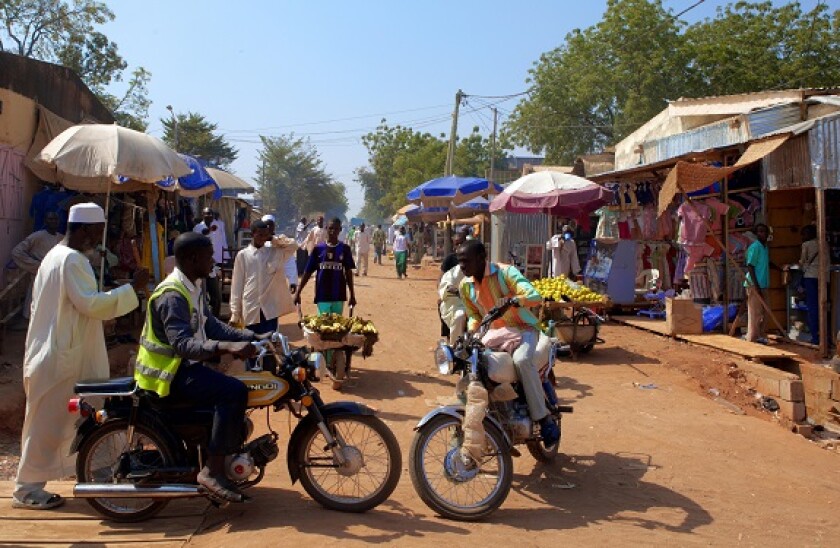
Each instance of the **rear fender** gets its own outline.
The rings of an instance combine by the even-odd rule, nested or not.
[[[448,405],[439,407],[433,410],[423,417],[413,429],[417,431],[434,418],[441,415],[445,415],[453,417],[461,421],[465,413],[465,407],[462,405]],[[493,425],[501,432],[509,450],[513,448],[513,444],[505,429],[502,426],[497,419],[489,415],[485,415],[484,421]]]
[[[297,459],[296,450],[303,441],[303,437],[310,428],[317,428],[317,419],[310,413],[302,420],[298,424],[292,433],[288,443],[287,458],[289,472],[293,485],[299,479],[301,466]],[[331,403],[324,406],[320,409],[322,415],[326,419],[331,417],[353,415],[374,416],[376,411],[362,403],[354,402],[340,401]]]

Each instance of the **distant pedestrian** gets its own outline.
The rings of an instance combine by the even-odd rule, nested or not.
[[[405,227],[400,227],[394,238],[393,248],[397,274],[398,278],[407,277],[407,268],[408,242]]]
[[[327,230],[324,226],[324,217],[320,216],[317,220],[316,226],[309,231],[304,242],[308,254],[311,255],[316,246],[322,244],[326,241],[327,234]]]
[[[306,218],[302,217],[297,225],[295,233],[295,239],[298,246],[296,257],[297,274],[299,277],[303,273],[308,257],[308,251],[305,245],[305,241],[309,230],[309,225]]]
[[[222,293],[221,282],[219,278],[221,271],[221,267],[224,261],[224,251],[227,247],[227,241],[225,233],[225,223],[216,219],[214,211],[209,207],[202,210],[203,221],[194,226],[193,231],[208,237],[213,242],[213,255],[216,266],[210,274],[205,280],[205,285],[210,302],[212,312],[217,317],[221,314],[222,298]]]
[[[382,227],[381,223],[374,231],[372,235],[372,241],[374,248],[374,263],[382,264],[382,256],[385,251],[386,241],[386,234]]]
[[[59,215],[54,212],[47,212],[44,217],[44,229],[34,232],[13,248],[11,255],[14,262],[20,269],[31,274],[34,278],[42,261],[49,251],[64,239],[64,234],[58,232],[59,222]],[[30,311],[32,303],[32,281],[30,280],[27,288],[26,297],[21,315],[25,321],[20,324],[20,329],[26,329],[30,315]],[[13,323],[12,328],[18,328]]]
[[[355,242],[357,269],[356,274],[358,275],[367,276],[368,268],[369,255],[371,244],[371,236],[370,232],[366,230],[366,226],[363,222],[356,233],[354,238]]]

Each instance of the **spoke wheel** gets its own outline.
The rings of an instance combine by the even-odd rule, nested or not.
[[[76,468],[78,483],[133,483],[129,480],[118,480],[115,476],[123,454],[129,452],[132,472],[141,472],[145,469],[151,469],[174,466],[174,458],[171,450],[160,435],[150,428],[141,424],[136,426],[131,448],[128,444],[128,422],[123,420],[115,420],[105,424],[88,437],[80,447]],[[169,501],[150,498],[93,498],[85,500],[98,512],[114,521],[133,522],[148,519],[163,509]]]
[[[458,454],[463,436],[460,419],[449,415],[439,415],[428,422],[417,432],[412,442],[409,467],[412,482],[420,498],[432,509],[443,517],[465,521],[471,521],[485,518],[497,509],[504,501],[509,493],[512,480],[512,459],[503,434],[489,422],[485,422],[486,451],[484,460],[471,470],[461,470],[457,465],[460,458]]]
[[[348,415],[328,417],[330,433],[340,441],[342,455],[345,461],[342,466],[338,463],[323,434],[313,422],[310,426],[297,450],[297,461],[301,467],[301,484],[312,498],[327,508],[348,512],[364,512],[379,505],[388,498],[397,485],[401,472],[401,454],[396,438],[385,423],[373,416]]]

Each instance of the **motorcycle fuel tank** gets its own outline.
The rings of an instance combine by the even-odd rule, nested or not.
[[[257,372],[245,372],[233,376],[245,384],[248,389],[248,396],[247,407],[249,408],[267,406],[272,404],[284,395],[289,389],[289,384],[283,379],[277,377],[269,371],[261,371]]]

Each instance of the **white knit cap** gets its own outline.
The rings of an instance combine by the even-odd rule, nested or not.
[[[264,215],[261,219],[261,221],[266,222],[276,222],[274,216],[270,214],[266,214],[268,215]]]
[[[105,223],[106,221],[103,208],[94,203],[82,203],[71,206],[68,216],[68,223],[94,224]]]

